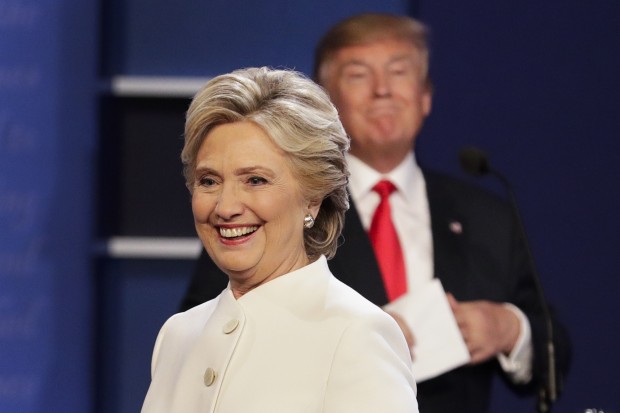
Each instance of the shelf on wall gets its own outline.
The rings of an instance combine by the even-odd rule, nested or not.
[[[168,237],[112,237],[99,243],[96,249],[99,255],[107,258],[122,259],[197,259],[203,247],[198,238]]]
[[[122,97],[151,97],[174,98],[192,98],[195,94],[211,78],[207,77],[168,77],[146,76],[116,76],[111,79],[110,87],[112,95]]]

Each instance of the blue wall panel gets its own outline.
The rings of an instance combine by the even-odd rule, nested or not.
[[[91,163],[95,141],[94,124],[95,44],[96,6],[93,1],[33,1],[0,1],[0,412],[86,412],[92,407],[92,308],[90,262],[91,196]]]

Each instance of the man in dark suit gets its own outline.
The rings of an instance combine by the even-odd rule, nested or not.
[[[374,303],[380,306],[437,278],[448,293],[448,300],[470,356],[468,364],[418,384],[418,400],[421,413],[460,412],[483,413],[488,411],[492,376],[499,373],[517,393],[535,392],[546,379],[547,361],[545,320],[526,255],[524,243],[510,208],[494,196],[457,180],[420,168],[413,153],[415,139],[431,110],[432,90],[428,72],[428,52],[425,27],[419,21],[403,16],[366,14],[352,17],[334,26],[318,44],[315,59],[315,77],[328,91],[352,140],[349,156],[351,207],[347,215],[343,234],[344,242],[329,265],[334,274]],[[374,213],[385,200],[400,247],[400,257],[405,292],[391,286],[392,270],[386,271],[380,245],[372,245]],[[184,310],[216,296],[226,285],[226,278],[203,252],[182,306]],[[569,365],[570,343],[566,330],[553,318],[558,381],[565,377]],[[391,312],[401,327],[415,355],[415,333],[402,314]],[[384,199],[375,191],[375,183],[388,180],[393,191]]]

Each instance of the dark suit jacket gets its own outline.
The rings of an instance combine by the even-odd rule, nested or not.
[[[519,394],[533,393],[546,377],[546,333],[545,322],[526,254],[525,246],[510,208],[498,198],[478,188],[448,177],[424,170],[432,225],[435,276],[441,280],[445,290],[461,301],[482,300],[513,303],[525,313],[531,324],[534,349],[534,379],[527,385],[518,387],[506,382]],[[421,413],[483,413],[488,411],[492,378],[494,374],[504,375],[495,359],[478,365],[461,367],[438,377],[418,384],[418,400]],[[344,241],[329,264],[334,275],[379,306],[387,304],[387,297],[370,242],[353,204],[347,214],[343,235]],[[228,279],[213,263],[207,254],[203,252],[182,305],[183,310],[199,304],[218,295],[227,285]],[[566,330],[553,318],[557,370],[561,381],[566,376],[570,359],[570,341]],[[462,232],[450,230],[453,222],[461,224]]]

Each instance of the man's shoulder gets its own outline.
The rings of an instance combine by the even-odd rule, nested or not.
[[[505,200],[497,194],[487,189],[457,177],[438,171],[426,168],[421,168],[425,179],[429,199],[434,199],[462,203],[487,204],[492,207],[505,208],[507,205]]]

